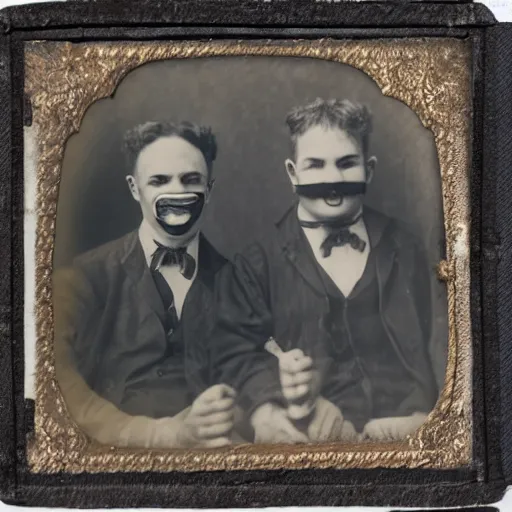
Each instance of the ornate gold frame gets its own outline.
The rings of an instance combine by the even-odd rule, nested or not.
[[[36,287],[37,368],[35,435],[29,447],[29,463],[33,472],[71,472],[271,469],[408,467],[451,468],[469,465],[471,458],[471,354],[469,244],[470,205],[469,198],[471,92],[471,55],[469,42],[453,39],[401,39],[395,40],[260,42],[157,42],[89,43],[77,44],[54,42],[27,43],[25,50],[26,90],[33,103],[33,121],[38,128],[37,206]],[[243,445],[228,449],[152,451],[99,446],[88,439],[70,419],[56,380],[53,355],[52,266],[57,200],[64,147],[69,136],[78,131],[85,111],[95,101],[109,96],[127,73],[143,63],[159,60],[238,55],[314,57],[348,64],[363,71],[377,83],[384,94],[399,99],[415,111],[425,126],[434,132],[441,169],[448,260],[440,263],[439,276],[447,281],[449,306],[449,352],[445,384],[436,407],[417,434],[400,443],[380,444],[296,446],[292,445]]]

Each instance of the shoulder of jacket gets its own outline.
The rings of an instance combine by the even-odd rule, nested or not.
[[[121,261],[126,255],[130,245],[135,242],[134,238],[137,233],[131,232],[123,236],[86,252],[76,257],[73,263],[75,267],[92,270],[119,265]]]

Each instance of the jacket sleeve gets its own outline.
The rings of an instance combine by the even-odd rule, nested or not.
[[[425,251],[421,245],[414,237],[407,241],[408,261],[406,265],[408,272],[407,276],[420,323],[422,344],[416,350],[416,362],[415,367],[418,379],[412,391],[401,404],[399,410],[401,415],[406,416],[418,412],[428,414],[434,407],[438,397],[438,387],[435,378],[431,353],[432,338],[436,331],[433,328],[435,320],[434,310],[432,302],[432,282],[436,274],[436,270],[433,265],[429,265],[426,256]]]
[[[68,269],[56,272],[53,283],[54,315],[54,347],[56,376],[69,414],[76,424],[91,438],[102,444],[130,447],[161,448],[177,447],[177,430],[183,414],[172,418],[154,419],[142,416],[131,416],[122,412],[91,389],[76,367],[74,360],[72,349],[78,326],[89,320],[88,315],[95,302],[92,289],[85,278],[78,272]]]
[[[236,390],[240,406],[250,415],[257,407],[269,401],[284,403],[280,385],[277,358],[266,351],[264,345],[273,332],[273,324],[269,301],[269,282],[268,261],[263,249],[255,244],[242,256],[237,256],[233,264],[229,264],[221,271],[217,284],[217,317],[213,332],[212,349],[212,359],[217,381],[226,383]]]

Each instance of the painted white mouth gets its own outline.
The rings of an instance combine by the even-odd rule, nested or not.
[[[337,207],[341,205],[343,201],[343,196],[336,195],[332,195],[327,198],[324,199],[325,203],[330,206],[335,207]]]
[[[198,195],[194,193],[184,193],[180,194],[166,194],[158,197],[154,204],[154,213],[156,217],[165,223],[170,226],[180,226],[185,224],[191,219],[190,206],[193,205],[198,199]]]
[[[180,226],[186,224],[190,220],[191,216],[189,212],[173,212],[171,211],[165,215],[162,219],[167,225],[172,226]]]

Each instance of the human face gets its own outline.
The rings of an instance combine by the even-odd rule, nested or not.
[[[369,183],[372,177],[375,161],[373,157],[365,161],[360,142],[345,131],[335,128],[327,128],[316,125],[297,138],[295,163],[291,160],[286,160],[286,167],[293,185],[298,186],[322,183]],[[323,221],[344,220],[349,221],[360,213],[362,206],[363,192],[352,195],[336,195],[321,197],[307,197],[299,195],[300,206],[302,211],[309,220]]]
[[[179,136],[160,137],[141,151],[136,161],[133,175],[126,178],[134,199],[139,202],[145,221],[165,239],[177,241],[188,239],[197,233],[203,205],[207,198],[209,190],[207,164],[200,150]]]

